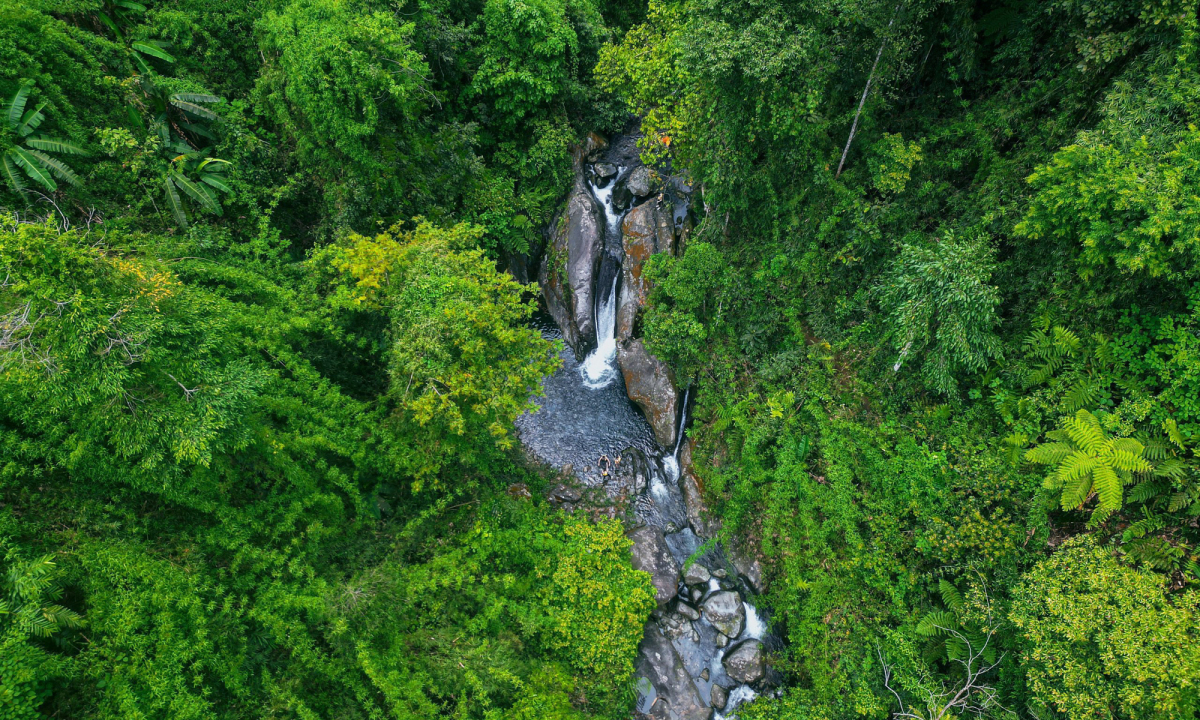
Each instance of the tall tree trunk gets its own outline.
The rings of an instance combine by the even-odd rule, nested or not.
[[[840,176],[853,140],[856,134],[858,125],[879,63],[887,43],[886,36],[878,51],[858,105],[855,117],[835,175],[835,179]],[[891,29],[896,17],[895,12],[886,29]]]

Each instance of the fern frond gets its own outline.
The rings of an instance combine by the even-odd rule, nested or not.
[[[1166,440],[1162,438],[1156,437],[1152,438],[1143,439],[1143,443],[1144,447],[1143,456],[1150,460],[1155,461],[1161,460],[1169,456],[1170,449]]]
[[[1124,450],[1119,450],[1115,449],[1107,456],[1111,465],[1115,469],[1132,473],[1147,473],[1152,471],[1155,467],[1148,461],[1137,454]]]
[[[1177,480],[1183,479],[1187,473],[1187,465],[1179,459],[1174,457],[1170,457],[1154,465],[1153,470],[1156,477],[1168,477]]]
[[[1092,482],[1092,475],[1089,473],[1071,480],[1062,479],[1062,494],[1060,506],[1064,510],[1074,510],[1082,507],[1091,494]]]
[[[960,612],[965,606],[965,601],[963,596],[959,590],[951,583],[945,579],[939,580],[939,592],[944,603],[948,608],[956,612]]]
[[[937,610],[926,614],[918,624],[916,630],[919,635],[930,637],[939,637],[948,634],[948,629],[956,628],[958,624],[957,618],[952,612]]]
[[[1080,379],[1069,390],[1064,400],[1065,409],[1069,412],[1074,412],[1088,407],[1094,404],[1100,397],[1099,387],[1090,379]]]
[[[1142,456],[1146,447],[1140,442],[1133,438],[1117,438],[1112,441],[1113,448],[1117,450],[1131,453],[1138,456]]]
[[[1055,472],[1061,477],[1064,482],[1070,482],[1089,474],[1098,466],[1102,464],[1099,459],[1078,451],[1073,451],[1058,467]]]
[[[1129,493],[1130,502],[1145,503],[1163,493],[1167,488],[1164,484],[1151,480],[1146,480],[1135,486]]]
[[[1079,351],[1082,343],[1076,334],[1069,330],[1060,326],[1053,327],[1054,341],[1054,346],[1057,351],[1063,355],[1072,356],[1076,355]]]
[[[1184,439],[1175,420],[1169,418],[1163,422],[1163,428],[1171,442],[1175,444],[1181,450],[1186,449]]]
[[[1027,461],[1044,465],[1054,465],[1056,466],[1072,453],[1072,448],[1069,444],[1060,442],[1050,442],[1041,444],[1027,451],[1024,456]]]
[[[1095,453],[1101,450],[1107,441],[1098,419],[1087,410],[1078,410],[1074,417],[1068,418],[1063,423],[1064,429],[1076,445],[1089,453]]]
[[[1093,487],[1099,498],[1100,502],[1099,507],[1110,511],[1114,511],[1121,508],[1123,500],[1123,483],[1114,470],[1106,465],[1100,464],[1093,470]]]

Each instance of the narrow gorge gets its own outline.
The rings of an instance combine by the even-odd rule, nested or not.
[[[550,491],[550,500],[565,510],[617,518],[625,521],[635,567],[651,574],[658,604],[646,626],[637,661],[638,715],[663,720],[704,720],[732,717],[738,706],[777,686],[777,674],[764,663],[767,650],[776,642],[752,599],[763,589],[758,562],[728,552],[714,540],[718,526],[706,510],[692,465],[692,444],[686,434],[692,398],[686,379],[676,378],[669,367],[648,351],[640,336],[639,317],[651,289],[643,276],[643,266],[655,253],[680,254],[692,226],[689,210],[691,190],[683,178],[642,165],[632,136],[619,136],[611,144],[593,133],[576,154],[575,181],[563,208],[551,225],[536,276],[546,311],[536,322],[546,338],[564,340],[561,368],[544,382],[540,409],[517,419],[518,435],[531,457],[558,472],[561,482]],[[516,274],[533,274],[524,262]]]

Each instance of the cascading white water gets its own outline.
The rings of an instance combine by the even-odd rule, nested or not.
[[[617,297],[616,293],[619,275],[614,275],[612,282],[604,296],[600,298],[596,310],[597,347],[586,357],[580,368],[586,386],[592,389],[600,389],[609,385],[616,378],[616,369],[614,361],[617,353],[615,334]]]
[[[595,307],[595,323],[598,346],[587,355],[580,368],[585,386],[591,389],[603,389],[616,379],[617,369],[615,363],[617,348],[615,336],[616,326],[618,273],[615,273],[611,283],[598,298]],[[623,167],[618,167],[618,173],[602,188],[589,180],[591,191],[604,211],[606,224],[605,229],[607,238],[620,238],[620,224],[625,214],[614,207],[612,195]]]
[[[676,442],[674,447],[670,455],[663,458],[663,464],[664,470],[672,482],[678,480],[680,471],[679,462],[680,449],[684,439],[684,433],[687,421],[688,404],[690,392],[690,385],[685,391],[681,411],[679,424],[677,429]]]

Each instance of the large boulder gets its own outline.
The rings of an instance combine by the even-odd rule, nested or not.
[[[658,606],[663,609],[677,593],[680,570],[679,566],[672,555],[661,530],[651,526],[643,526],[627,532],[627,537],[633,541],[632,552],[632,566],[651,575],[652,583],[655,588]]]
[[[585,139],[581,148],[582,155],[591,160],[598,158],[601,153],[609,148],[609,143],[604,137],[595,132],[590,132]]]
[[[653,687],[655,698],[648,708],[639,701],[639,709],[650,717],[663,720],[711,720],[713,713],[712,708],[707,706],[671,642],[654,623],[650,622],[646,626],[640,649],[636,674],[641,678],[646,678]]]
[[[763,644],[757,640],[751,639],[742,643],[727,653],[722,660],[727,673],[730,677],[739,682],[748,684],[756,682],[765,675],[765,664]]]
[[[575,182],[566,204],[552,226],[546,255],[542,262],[538,280],[549,312],[563,332],[565,341],[580,360],[597,343],[593,315],[593,288],[603,246],[604,214],[585,183],[581,171],[577,168]]]
[[[647,167],[642,165],[633,169],[630,173],[626,184],[633,195],[637,197],[645,197],[651,194],[657,184],[657,176]]]
[[[652,428],[659,444],[665,448],[673,448],[676,440],[679,397],[672,372],[667,365],[649,353],[640,339],[621,342],[618,348],[618,364],[621,370],[629,397],[642,411]]]
[[[741,598],[735,591],[721,591],[712,594],[703,604],[703,614],[706,619],[723,634],[730,638],[735,638],[740,635],[745,626],[746,615],[744,606]]]
[[[624,256],[622,267],[623,275],[618,308],[616,335],[619,342],[632,339],[637,315],[647,302],[650,286],[643,276],[644,265],[651,256],[658,253],[674,254],[675,242],[670,201],[660,196],[632,209],[626,216],[621,227]]]

